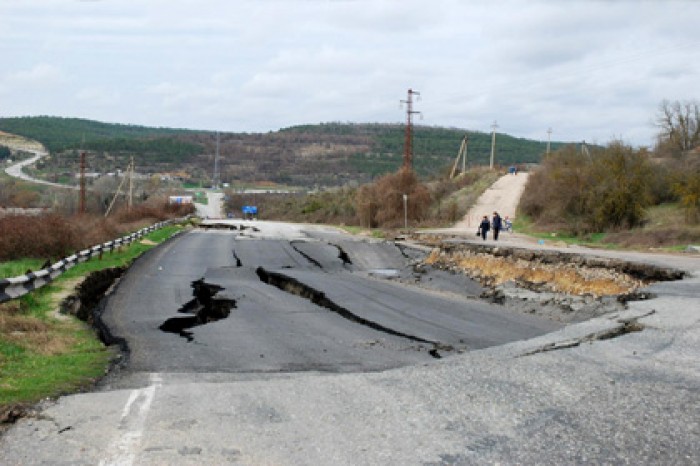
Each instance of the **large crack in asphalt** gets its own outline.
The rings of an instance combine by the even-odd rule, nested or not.
[[[321,269],[324,270],[323,266],[320,262],[310,255],[301,249],[296,246],[297,243],[304,243],[306,242],[297,240],[295,241],[290,241],[289,243],[292,248],[306,259],[311,263]],[[333,247],[338,250],[338,254],[337,258],[342,262],[343,267],[350,267],[353,263],[346,251],[343,248],[343,247],[337,244],[328,242],[328,245]]]
[[[344,266],[351,266],[353,263],[349,256],[342,246],[339,245],[334,243],[328,243],[332,246],[338,249],[338,258],[342,261]]]
[[[317,260],[308,254],[303,251],[294,244],[300,242],[298,241],[290,241],[289,243],[292,248],[309,262],[322,270],[324,269],[323,265]]]
[[[242,262],[240,258],[237,254],[235,249],[233,249],[232,252],[233,259],[235,260],[236,267],[242,267]]]
[[[643,315],[631,318],[618,320],[618,325],[611,328],[585,335],[581,337],[563,341],[553,342],[522,354],[516,357],[524,357],[547,352],[577,347],[586,342],[609,340],[631,333],[644,331],[645,326],[639,322],[639,319],[647,317],[655,313],[653,310]]]
[[[216,230],[237,230],[242,232],[249,229],[255,232],[260,232],[259,228],[251,225],[226,223],[202,223],[198,225],[197,224],[197,228],[205,230],[215,229]]]
[[[218,285],[204,282],[204,278],[192,282],[194,298],[182,306],[177,312],[182,313],[193,314],[192,316],[184,317],[175,317],[167,320],[159,327],[163,332],[175,333],[185,338],[191,343],[194,339],[193,332],[189,331],[191,328],[220,320],[228,317],[231,310],[236,307],[236,301],[232,299],[216,297],[216,294],[225,288]]]
[[[432,347],[428,352],[433,358],[442,358],[438,351],[450,351],[454,349],[451,346],[438,342],[425,339],[386,327],[376,322],[361,317],[333,301],[322,291],[315,289],[304,283],[292,277],[278,272],[269,271],[261,267],[257,267],[256,272],[261,281],[265,283],[276,287],[285,292],[307,299],[316,305],[327,309],[338,314],[342,317],[353,322],[373,329],[380,332],[410,340],[416,342],[431,345]]]

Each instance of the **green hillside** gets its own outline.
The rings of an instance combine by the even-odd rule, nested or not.
[[[418,173],[424,176],[435,174],[437,170],[453,163],[465,134],[469,136],[468,153],[468,165],[489,165],[492,139],[491,134],[461,129],[423,126],[414,126],[413,136],[414,167]],[[375,175],[392,171],[401,165],[405,135],[405,125],[375,124],[324,123],[317,125],[303,125],[282,129],[279,133],[299,133],[308,134],[354,136],[368,138],[373,142],[371,151],[354,155],[354,164],[365,167]],[[546,142],[517,138],[497,132],[495,163],[504,166],[522,163],[538,163],[546,150]],[[565,144],[560,142],[551,142],[551,150],[555,150]]]
[[[300,186],[336,186],[351,182],[364,183],[384,174],[395,171],[402,165],[405,128],[400,124],[323,123],[312,125],[301,125],[266,133],[220,133],[220,172],[222,181],[231,183],[272,182]],[[105,123],[82,119],[41,116],[35,117],[0,118],[0,130],[39,141],[49,149],[51,156],[44,161],[40,170],[45,177],[56,173],[75,174],[79,148],[88,152],[88,170],[103,173],[123,169],[134,156],[138,172],[145,173],[173,172],[188,173],[193,183],[210,183],[217,140],[214,132]],[[490,164],[491,134],[453,128],[414,126],[414,167],[421,177],[431,177],[444,174],[453,163],[465,133],[469,135],[468,162],[470,166]],[[502,166],[525,163],[538,163],[546,149],[546,143],[497,134],[495,163]],[[552,142],[552,151],[564,144]]]
[[[0,130],[22,136],[39,141],[52,152],[79,148],[90,149],[92,144],[104,144],[104,140],[122,140],[165,138],[190,134],[192,131],[179,129],[163,128],[156,128],[133,125],[106,123],[85,119],[44,116],[36,117],[22,117],[0,118]]]

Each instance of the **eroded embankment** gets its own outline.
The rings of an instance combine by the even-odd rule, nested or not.
[[[623,309],[624,303],[630,300],[650,298],[650,294],[642,290],[649,284],[658,281],[682,279],[684,271],[616,259],[599,257],[581,254],[464,243],[450,243],[434,241],[430,243],[434,248],[424,261],[427,265],[468,275],[489,289],[481,296],[522,312],[540,315],[563,322],[576,322]]]

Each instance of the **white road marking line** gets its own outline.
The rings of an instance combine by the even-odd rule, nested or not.
[[[119,430],[124,432],[107,447],[105,458],[98,463],[102,466],[129,466],[133,464],[137,453],[137,449],[144,431],[146,420],[157,389],[162,385],[162,377],[158,374],[151,374],[149,387],[133,390],[130,394],[122,412],[119,424]]]

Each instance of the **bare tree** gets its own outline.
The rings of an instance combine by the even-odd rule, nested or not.
[[[674,152],[684,152],[694,148],[700,145],[700,104],[696,101],[686,101],[682,102],[678,101],[671,102],[664,100],[660,105],[657,120],[657,124],[660,128],[659,139],[659,144],[661,148],[665,147]]]

